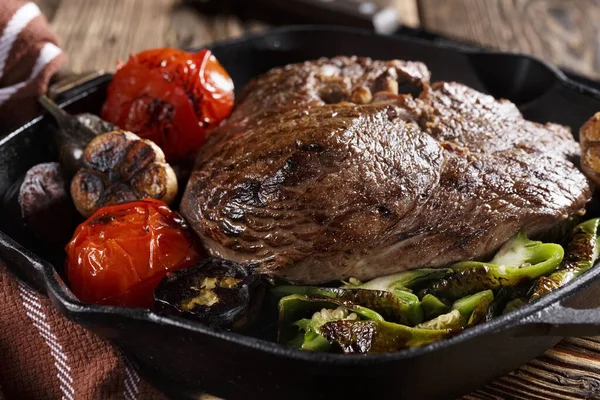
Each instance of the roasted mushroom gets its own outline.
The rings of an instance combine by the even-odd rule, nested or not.
[[[77,209],[82,215],[88,217],[101,207],[150,197],[161,200],[168,204],[173,201],[177,193],[177,179],[174,171],[166,161],[164,154],[158,146],[149,140],[142,139],[131,132],[117,130],[96,136],[86,147],[82,158],[84,166],[76,174],[71,183],[71,195]]]
[[[155,307],[157,311],[180,316],[189,319],[198,321],[210,326],[240,331],[249,329],[256,319],[264,293],[263,279],[248,266],[217,258],[209,258],[192,267],[168,274],[154,291]]]

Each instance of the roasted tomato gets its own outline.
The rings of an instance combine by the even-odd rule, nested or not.
[[[153,303],[153,290],[168,272],[188,267],[195,264],[200,257],[192,234],[182,217],[167,207],[165,203],[154,199],[145,199],[140,201],[131,202],[102,208],[79,226],[66,248],[67,255],[66,268],[72,291],[81,301],[93,303],[151,308]]]
[[[228,74],[209,50],[203,50],[197,53],[190,53],[175,49],[165,48],[144,51],[130,57],[129,61],[118,69],[108,89],[108,95],[102,111],[103,119],[135,133],[143,138],[152,140],[162,148],[168,158],[180,159],[199,149],[202,145],[209,130],[230,114],[234,102],[233,83]]]

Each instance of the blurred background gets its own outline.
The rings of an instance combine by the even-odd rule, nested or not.
[[[117,60],[125,60],[130,53],[153,47],[198,47],[208,43],[262,30],[270,26],[292,23],[328,23],[367,27],[384,33],[416,35],[435,40],[453,39],[483,47],[528,53],[557,64],[566,70],[594,79],[600,79],[600,20],[600,1],[594,0],[373,0],[369,1],[347,0],[89,0],[35,0],[62,41],[62,45],[68,54],[70,68],[76,72],[95,69],[115,70]]]

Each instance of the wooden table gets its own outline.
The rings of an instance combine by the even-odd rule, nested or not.
[[[594,0],[376,0],[392,2],[399,10],[406,25],[423,27],[447,36],[499,49],[530,53],[592,78],[600,78],[600,22],[600,1]],[[264,29],[264,25],[257,23],[245,24],[233,17],[206,18],[177,0],[36,0],[63,41],[63,47],[69,55],[71,68],[75,71],[96,69],[115,70],[116,60],[126,60],[129,54],[146,48],[170,46],[177,47],[200,46],[214,41],[241,35],[245,32]],[[568,338],[537,359],[480,390],[463,398],[468,400],[499,399],[600,399],[600,338]]]

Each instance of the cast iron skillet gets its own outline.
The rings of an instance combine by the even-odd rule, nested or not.
[[[251,398],[310,399],[359,398],[447,399],[466,393],[524,364],[558,342],[562,336],[600,335],[600,295],[600,268],[594,268],[575,281],[535,303],[485,324],[474,327],[455,337],[426,346],[389,354],[363,356],[300,352],[268,341],[212,329],[174,317],[164,317],[146,310],[82,304],[73,296],[60,277],[62,259],[7,224],[0,224],[0,243],[0,256],[16,274],[47,295],[63,314],[92,331],[119,344],[138,364],[142,373],[171,396],[187,398],[205,392],[230,399]],[[518,104],[527,118],[542,122],[552,121],[571,126],[575,134],[583,122],[600,109],[600,93],[570,81],[557,69],[533,58],[520,55],[492,53],[443,46],[413,39],[378,36],[365,31],[322,27],[294,27],[213,45],[215,54],[231,75],[238,90],[252,77],[274,66],[340,54],[425,61],[432,72],[433,80],[456,80],[496,96],[508,98]],[[48,133],[53,126],[46,117],[39,117],[0,140],[0,194],[32,165],[57,157]],[[70,112],[99,111],[110,76],[102,76],[70,90],[61,100]],[[590,209],[588,217],[600,215]]]

